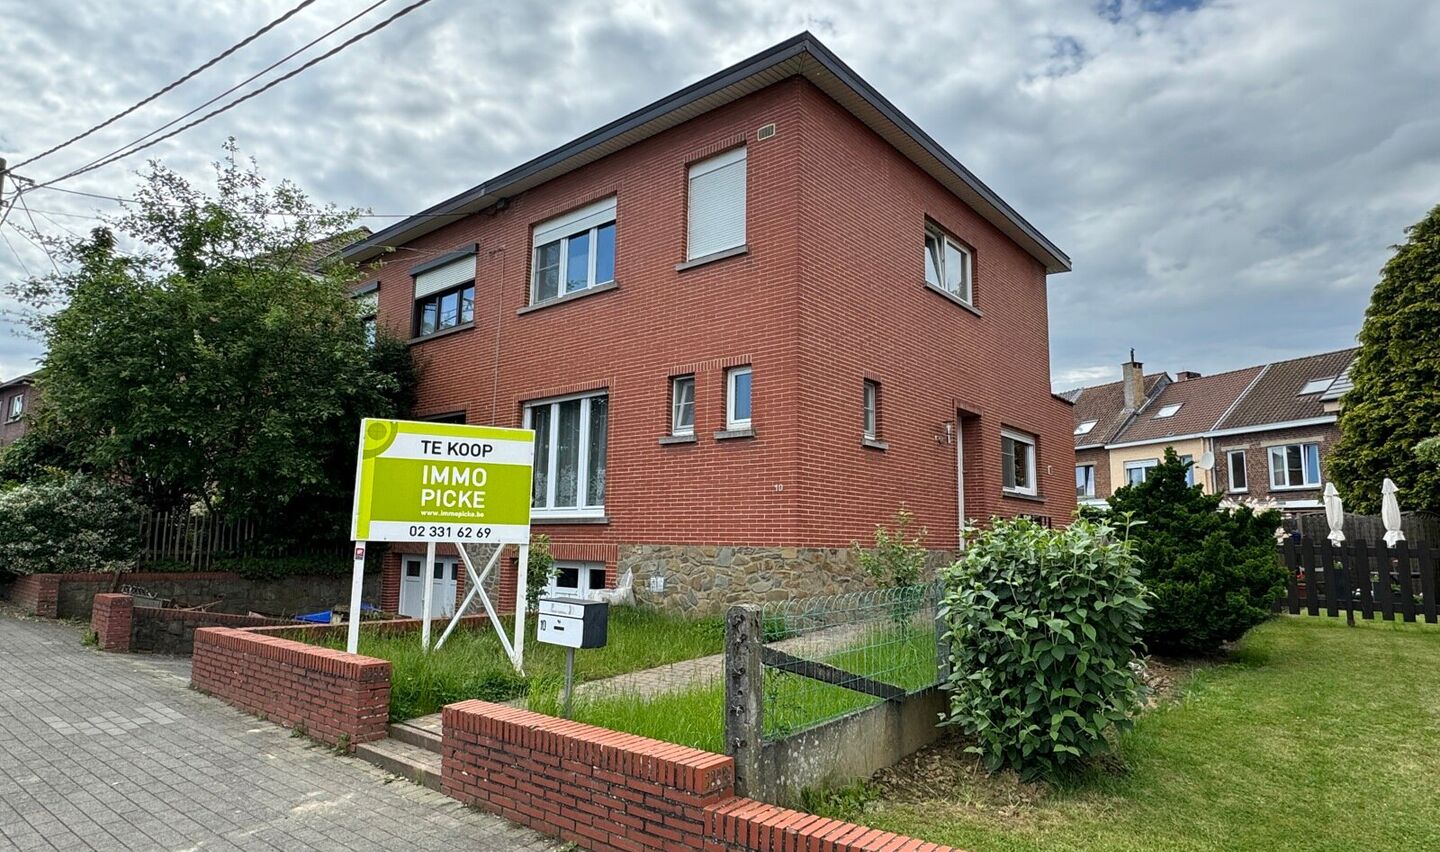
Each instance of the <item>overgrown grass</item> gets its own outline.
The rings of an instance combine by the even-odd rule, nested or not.
[[[1410,849],[1440,848],[1440,652],[1440,628],[1421,624],[1366,622],[1351,630],[1338,620],[1292,617],[1269,622],[1247,635],[1227,663],[1200,669],[1185,684],[1178,699],[1147,714],[1118,743],[1127,771],[1099,768],[1055,787],[1038,787],[1018,795],[1015,779],[971,771],[925,781],[926,795],[903,802],[869,802],[857,816],[865,824],[972,850],[1063,850]],[[855,818],[854,795],[833,797],[835,809]],[[826,811],[826,797],[812,797],[811,805]]]
[[[616,694],[576,699],[571,716],[577,721],[715,752],[724,751],[723,730],[724,683],[718,679],[700,686],[646,696]],[[764,721],[766,737],[781,737],[879,702],[878,698],[782,672],[767,670],[765,677]],[[912,690],[928,686],[936,681],[935,640],[933,630],[901,630],[881,638],[869,637],[864,645],[828,654],[823,662]],[[558,688],[531,690],[527,706],[538,712],[561,715],[561,700]]]
[[[456,630],[439,650],[421,651],[418,633],[379,636],[362,632],[358,653],[387,660],[392,664],[391,719],[398,721],[438,712],[445,704],[473,698],[502,702],[523,696],[533,684],[557,684],[564,676],[564,649],[534,641],[533,632],[527,635],[524,677],[514,671],[493,629],[488,627]],[[611,609],[608,642],[605,648],[576,651],[575,673],[577,681],[593,680],[722,652],[724,627],[721,619],[685,619],[630,607]],[[340,632],[320,643],[328,647],[344,648],[345,636]],[[444,624],[438,621],[436,639]],[[533,618],[526,626],[533,631]]]

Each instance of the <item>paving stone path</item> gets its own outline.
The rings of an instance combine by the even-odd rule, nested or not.
[[[189,689],[189,659],[104,653],[81,646],[82,628],[68,623],[22,619],[0,603],[0,849],[281,850],[482,849],[520,852],[556,848],[551,840],[320,746]]]

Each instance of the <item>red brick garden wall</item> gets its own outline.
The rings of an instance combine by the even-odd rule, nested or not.
[[[91,629],[96,633],[98,647],[102,650],[111,651],[128,651],[131,646],[131,635],[133,623],[133,599],[130,595],[105,593],[95,596],[92,609]]]
[[[385,738],[388,720],[391,671],[390,662],[281,638],[268,632],[209,626],[195,631],[192,682],[196,689],[222,699],[239,708],[299,730],[324,743],[348,746]]]
[[[734,796],[734,765],[729,757],[480,701],[467,701],[445,707],[443,717],[442,790],[458,800],[500,814],[513,821],[592,850],[775,850],[853,852],[864,850],[938,850],[942,847],[885,832]]]
[[[48,574],[24,575],[17,579],[9,590],[9,598],[26,613],[45,618],[58,618],[58,600],[60,575]]]

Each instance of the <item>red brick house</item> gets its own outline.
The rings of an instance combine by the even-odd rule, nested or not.
[[[34,384],[34,373],[30,373],[0,383],[0,447],[17,441],[28,430],[29,416],[38,400],[39,393]]]
[[[354,262],[381,264],[362,289],[377,298],[379,326],[409,340],[422,373],[416,417],[536,428],[535,530],[551,535],[564,586],[586,590],[632,570],[641,601],[684,610],[716,608],[727,601],[837,591],[859,583],[849,548],[904,507],[915,513],[937,551],[956,548],[962,519],[1029,514],[1064,523],[1074,510],[1070,404],[1050,393],[1046,275],[1070,269],[1063,253],[807,32],[372,235],[344,251]],[[405,582],[419,589],[419,563],[387,565],[383,606],[406,610]]]

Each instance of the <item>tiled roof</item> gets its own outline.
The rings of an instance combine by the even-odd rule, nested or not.
[[[1111,442],[1124,443],[1161,439],[1210,431],[1263,370],[1259,366],[1171,383],[1136,416]],[[1172,416],[1156,418],[1158,413],[1173,405],[1179,406]]]
[[[1108,443],[1125,424],[1128,414],[1125,410],[1123,380],[1107,384],[1077,389],[1059,394],[1074,402],[1074,423],[1077,428],[1083,423],[1096,420],[1095,426],[1085,434],[1075,436],[1075,447],[1081,447]],[[1159,383],[1168,377],[1163,372],[1144,376],[1144,391],[1147,397],[1154,393]]]
[[[305,256],[299,259],[300,264],[305,270],[314,271],[320,266],[321,262],[345,248],[371,236],[373,232],[367,226],[359,225],[354,229],[312,242],[309,246]]]
[[[1358,350],[1351,348],[1269,364],[1254,386],[1216,428],[1230,429],[1307,419],[1326,415],[1322,399],[1337,377],[1346,370]],[[1299,393],[1309,382],[1326,378],[1331,382],[1303,396]]]

